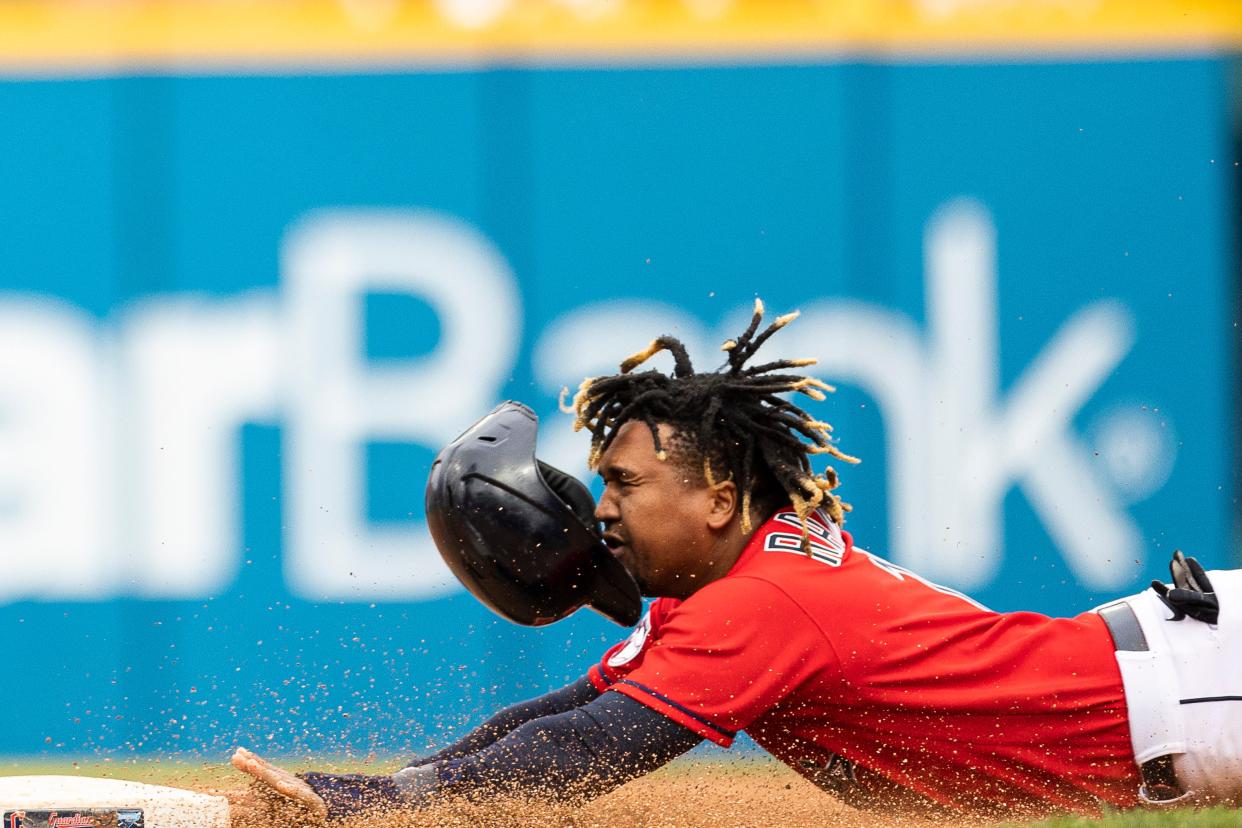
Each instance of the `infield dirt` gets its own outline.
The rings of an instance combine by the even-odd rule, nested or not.
[[[1003,824],[995,819],[864,813],[849,808],[782,765],[772,761],[742,759],[729,762],[682,760],[584,806],[574,807],[525,802],[505,802],[488,804],[454,803],[408,815],[358,818],[346,828],[415,828],[480,826],[484,828],[705,828],[844,828],[849,825],[883,828],[978,828],[1002,824],[1010,828],[1231,828],[1242,825],[1242,811],[1224,809],[1121,812],[1102,819],[1059,818],[1041,822],[1019,813],[1006,814]],[[232,828],[324,828],[287,801],[250,783],[227,764],[137,761],[117,762],[76,762],[70,767],[57,763],[0,764],[0,775],[51,773],[130,779],[225,796],[232,805]],[[384,773],[395,769],[394,763],[352,760],[329,762],[327,769],[342,772]],[[324,764],[292,761],[295,769]]]
[[[847,807],[782,766],[744,764],[736,768],[714,763],[707,765],[685,765],[636,780],[609,795],[579,807],[515,801],[481,804],[462,802],[442,805],[409,815],[359,818],[345,824],[350,828],[373,827],[378,824],[400,828],[468,828],[519,828],[553,826],[557,828],[709,828],[795,828],[802,825],[829,828],[866,825],[881,828],[920,828],[924,826],[979,826],[993,823],[976,820],[934,820],[920,817],[866,815]],[[234,787],[207,791],[226,795],[233,805],[233,828],[260,828],[319,825],[285,800],[239,782]]]

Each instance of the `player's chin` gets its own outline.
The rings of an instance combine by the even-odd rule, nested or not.
[[[638,564],[638,560],[632,548],[627,544],[610,544],[609,549],[614,557],[635,580],[639,586],[642,594],[647,595],[645,588],[644,572]]]
[[[634,556],[627,550],[625,554],[614,554],[623,567],[635,580],[641,588],[644,583],[643,574],[640,568],[636,564]]]
[[[658,597],[662,594],[657,583],[657,579],[652,577],[652,573],[638,563],[638,559],[631,553],[621,560],[622,564],[634,579],[639,588],[640,594],[645,597]]]

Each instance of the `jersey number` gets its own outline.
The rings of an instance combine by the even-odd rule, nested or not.
[[[844,553],[844,548],[839,538],[835,538],[830,531],[815,520],[807,520],[808,538],[813,559],[831,566],[840,566]],[[797,529],[797,533],[787,532],[772,532],[767,535],[764,544],[764,551],[804,554],[802,546],[802,524],[795,514],[784,512],[776,515],[775,520]]]
[[[901,581],[909,578],[919,582],[935,591],[958,598],[981,610],[991,612],[991,610],[967,595],[951,588],[931,582],[902,567],[884,559],[878,557],[855,546],[853,551],[862,553],[874,565]]]

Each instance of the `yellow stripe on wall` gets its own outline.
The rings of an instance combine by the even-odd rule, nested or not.
[[[688,59],[793,53],[1136,52],[1242,48],[1242,0],[266,0],[146,0],[86,1],[0,0],[0,71],[106,71],[131,67],[271,66],[370,62],[399,63],[470,63],[495,60],[623,61],[656,58]]]

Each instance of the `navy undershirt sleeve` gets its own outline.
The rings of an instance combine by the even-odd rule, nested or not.
[[[661,766],[700,743],[702,738],[682,725],[620,693],[608,692],[575,709],[528,721],[482,750],[440,763],[436,768],[438,792],[471,796],[509,793],[557,800],[582,801],[599,796]]]
[[[536,698],[515,704],[500,711],[458,741],[427,757],[411,761],[406,767],[415,767],[469,755],[489,746],[523,724],[533,720],[566,712],[587,704],[601,694],[585,677],[569,685]]]

